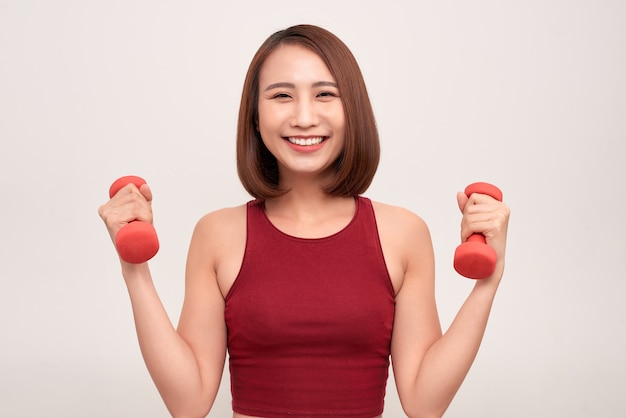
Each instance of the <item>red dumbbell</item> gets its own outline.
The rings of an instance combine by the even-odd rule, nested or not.
[[[454,256],[454,268],[460,274],[466,277],[474,279],[483,279],[488,277],[494,273],[496,265],[497,257],[495,250],[487,244],[484,235],[480,234],[473,234],[463,243],[457,247]],[[464,192],[468,197],[474,193],[485,194],[490,196],[499,201],[502,201],[502,191],[492,184],[481,182],[468,185]]]
[[[153,226],[146,222],[136,220],[130,222],[119,230],[115,238],[115,243],[118,253],[123,260],[129,263],[137,264],[145,262],[152,258],[159,251],[159,244],[156,232]],[[109,190],[110,199],[123,187],[132,182],[138,188],[147,182],[139,176],[125,176],[116,180],[111,186]]]

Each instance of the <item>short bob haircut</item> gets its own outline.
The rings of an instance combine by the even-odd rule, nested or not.
[[[345,144],[342,152],[335,163],[336,174],[334,182],[324,189],[330,195],[347,197],[356,196],[365,192],[371,183],[378,166],[380,155],[379,137],[373,111],[362,74],[357,62],[350,50],[340,39],[330,32],[317,26],[307,25],[298,25],[274,33],[263,43],[251,61],[244,83],[238,119],[237,138],[237,166],[239,178],[247,192],[257,199],[266,199],[280,196],[289,191],[280,188],[277,161],[265,146],[257,129],[259,89],[259,73],[268,56],[280,45],[300,45],[312,51],[322,58],[337,83],[345,113]]]

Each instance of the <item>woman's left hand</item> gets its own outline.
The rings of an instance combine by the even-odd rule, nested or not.
[[[457,199],[459,208],[463,214],[461,225],[461,242],[465,242],[471,234],[479,233],[484,235],[487,243],[496,251],[497,257],[496,271],[493,275],[499,275],[498,279],[502,276],[503,270],[510,209],[506,204],[497,200],[490,196],[484,194],[474,193],[468,197],[462,192],[458,192]]]

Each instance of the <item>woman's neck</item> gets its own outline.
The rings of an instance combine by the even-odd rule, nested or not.
[[[288,234],[305,238],[318,238],[334,234],[345,227],[353,218],[356,206],[354,197],[339,197],[329,195],[318,187],[314,189],[293,188],[283,196],[266,200],[265,205],[266,214],[272,223],[279,229]]]

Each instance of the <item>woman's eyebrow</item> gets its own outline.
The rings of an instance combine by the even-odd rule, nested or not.
[[[331,87],[338,88],[338,87],[337,83],[329,81],[320,81],[313,84],[312,87],[316,88],[319,87]]]
[[[295,84],[287,82],[277,82],[279,83],[274,83],[266,87],[265,90],[266,91],[278,88],[295,88]],[[331,87],[338,88],[337,84],[335,82],[327,81],[319,81],[312,84],[312,87],[316,88],[320,87],[324,87],[326,86]]]
[[[265,91],[266,91],[278,88],[295,88],[295,86],[293,83],[283,82],[279,82],[270,85],[266,87]]]

